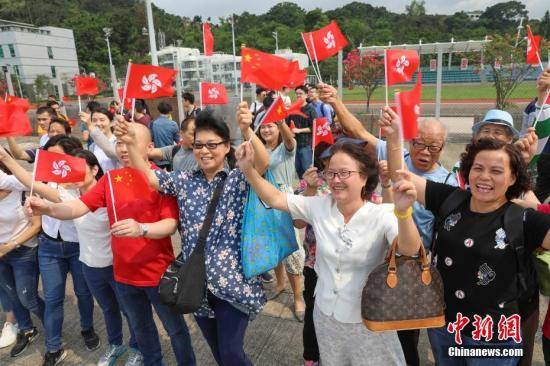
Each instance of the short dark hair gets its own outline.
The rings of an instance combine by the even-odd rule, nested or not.
[[[272,105],[275,100],[274,96],[268,93],[262,102],[262,104],[266,110]]]
[[[55,100],[49,100],[51,101],[47,101],[46,106],[51,107],[54,105],[60,105],[58,104],[60,103]]]
[[[49,125],[48,130],[50,129],[52,124],[56,123],[62,125],[65,131],[66,136],[67,135],[70,135],[72,131],[72,129],[70,125],[66,120],[54,117],[51,121]]]
[[[195,117],[193,116],[191,116],[184,119],[181,124],[180,130],[183,131],[187,131],[188,128],[190,123],[195,123]]]
[[[169,114],[173,110],[171,105],[169,103],[165,102],[160,102],[157,107],[157,110],[162,114]]]
[[[378,163],[377,159],[367,152],[363,146],[358,144],[347,142],[342,143],[337,143],[332,146],[331,151],[331,158],[338,152],[344,153],[353,159],[358,162],[360,174],[361,174],[367,178],[367,181],[361,192],[361,197],[365,200],[369,200],[378,184],[379,180],[378,171]]]
[[[95,101],[91,101],[87,103],[86,108],[87,109],[91,112],[95,111],[96,109],[101,107],[101,104],[99,102]]]
[[[142,99],[136,99],[134,104],[134,108],[136,112],[142,113],[146,112],[148,110],[145,101]]]
[[[56,115],[56,113],[54,109],[49,106],[42,106],[37,109],[36,114],[39,115],[37,114],[49,113],[51,118],[55,117]]]
[[[257,94],[255,95],[259,95],[263,92],[265,92],[268,90],[265,88],[261,87],[257,87],[255,93]]]
[[[307,94],[308,90],[308,88],[304,85],[300,85],[302,86],[299,86],[294,89],[295,91],[300,90],[305,91],[303,92]]]
[[[46,150],[54,146],[60,146],[66,154],[73,154],[75,150],[83,149],[82,143],[76,138],[71,136],[61,135],[57,135],[50,138],[46,144],[44,145],[43,150]]]
[[[189,92],[185,92],[182,94],[182,98],[192,104],[194,104],[195,100],[195,98],[193,94]]]
[[[100,107],[92,111],[90,118],[92,118],[95,113],[98,113],[103,114],[108,117],[109,120],[112,121],[114,117],[113,113],[108,110],[108,109],[104,107]]]
[[[466,151],[461,154],[459,174],[466,183],[469,184],[469,174],[478,153],[482,151],[495,151],[502,150],[509,156],[511,172],[515,178],[514,184],[508,188],[505,195],[508,201],[519,197],[525,192],[529,191],[531,188],[530,176],[525,163],[519,150],[515,145],[506,143],[498,140],[485,138],[472,142],[466,146]]]
[[[210,131],[214,133],[230,145],[230,132],[229,128],[225,122],[220,118],[216,116],[209,111],[205,111],[200,112],[197,116],[195,122],[195,131],[194,135],[195,139],[198,132],[205,131]],[[232,169],[235,165],[235,159],[232,147],[226,157],[229,165]]]
[[[104,174],[103,170],[96,156],[91,151],[82,149],[78,150],[78,149],[73,151],[71,155],[75,156],[76,157],[85,159],[87,165],[91,168],[95,167],[96,165],[98,168],[98,172],[95,177],[96,181],[98,181]]]

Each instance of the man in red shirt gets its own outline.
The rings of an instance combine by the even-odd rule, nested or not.
[[[170,237],[177,229],[178,208],[175,198],[162,195],[149,187],[137,183],[138,176],[131,177],[138,171],[128,170],[120,170],[120,174],[115,170],[110,176],[106,174],[85,194],[77,200],[53,204],[47,204],[37,199],[30,199],[32,209],[63,220],[75,219],[101,207],[106,207],[111,225],[114,279],[121,302],[126,311],[140,351],[143,355],[145,365],[163,365],[161,347],[151,308],[153,306],[171,339],[171,343],[178,365],[195,365],[195,359],[187,326],[182,316],[160,302],[158,290],[159,281],[169,264],[174,260],[174,256]],[[137,145],[146,161],[148,153],[153,147],[149,128],[136,123]],[[128,188],[139,192],[132,200],[125,200],[120,194],[112,196],[111,183],[114,188],[117,183],[123,183],[125,179],[136,182]],[[125,144],[117,141],[116,150],[119,159],[125,168],[129,167],[130,162]]]

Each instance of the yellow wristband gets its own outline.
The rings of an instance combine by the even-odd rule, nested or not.
[[[412,217],[413,209],[411,205],[404,213],[402,212],[396,211],[398,210],[394,208],[394,215],[399,219],[404,220],[409,218]]]

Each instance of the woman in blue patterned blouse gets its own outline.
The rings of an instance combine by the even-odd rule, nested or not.
[[[186,260],[193,251],[213,192],[219,181],[225,178],[224,187],[213,220],[205,248],[206,260],[207,296],[204,300],[204,304],[195,314],[195,318],[219,365],[252,365],[244,353],[243,342],[244,336],[249,320],[259,313],[266,302],[261,283],[257,278],[246,279],[243,274],[240,254],[242,221],[248,185],[242,172],[237,169],[229,170],[223,166],[226,158],[233,159],[228,126],[221,120],[206,112],[202,112],[197,117],[193,150],[199,168],[192,171],[181,171],[168,173],[160,170],[153,171],[140,157],[134,146],[135,138],[131,124],[122,121],[117,127],[116,132],[118,137],[126,143],[132,164],[145,173],[151,186],[163,193],[177,197],[180,212],[179,214],[183,256]],[[253,118],[245,102],[240,104],[237,118],[244,140],[250,140],[256,154],[255,166],[262,174],[267,168],[269,158],[264,146],[250,128]]]

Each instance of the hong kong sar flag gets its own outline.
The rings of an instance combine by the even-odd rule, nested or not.
[[[413,50],[386,50],[386,69],[388,86],[398,83],[410,82],[419,66],[419,56],[417,52]]]
[[[126,98],[152,99],[167,96],[173,96],[174,92],[173,84],[177,71],[172,69],[152,65],[134,64],[130,64],[129,71],[129,75],[127,76],[126,93]]]
[[[421,94],[422,86],[421,78],[423,78],[420,71],[417,76],[417,81],[413,90],[395,93],[395,97],[397,106],[397,110],[401,120],[402,126],[403,139],[409,141],[415,138],[418,132],[418,120],[420,113]]]
[[[336,22],[332,21],[330,24],[316,31],[301,33],[306,47],[311,58],[321,61],[334,55],[347,46],[348,42],[340,30]]]
[[[227,104],[228,102],[227,94],[226,89],[224,85],[219,83],[205,83],[201,82],[200,86],[201,90],[201,98],[202,104],[206,105],[219,104]]]
[[[327,118],[323,117],[324,118],[318,118],[314,119],[313,128],[313,150],[320,142],[326,142],[330,144],[334,144],[334,140],[330,126],[329,122],[328,122]]]
[[[527,44],[526,63],[530,65],[537,65],[541,62],[539,52],[539,48],[541,40],[541,36],[534,36],[531,30],[530,26],[527,26]]]
[[[37,151],[35,163],[35,181],[53,182],[60,183],[74,183],[84,181],[86,172],[86,161],[81,158],[77,158],[69,155],[50,152],[38,149]]]

